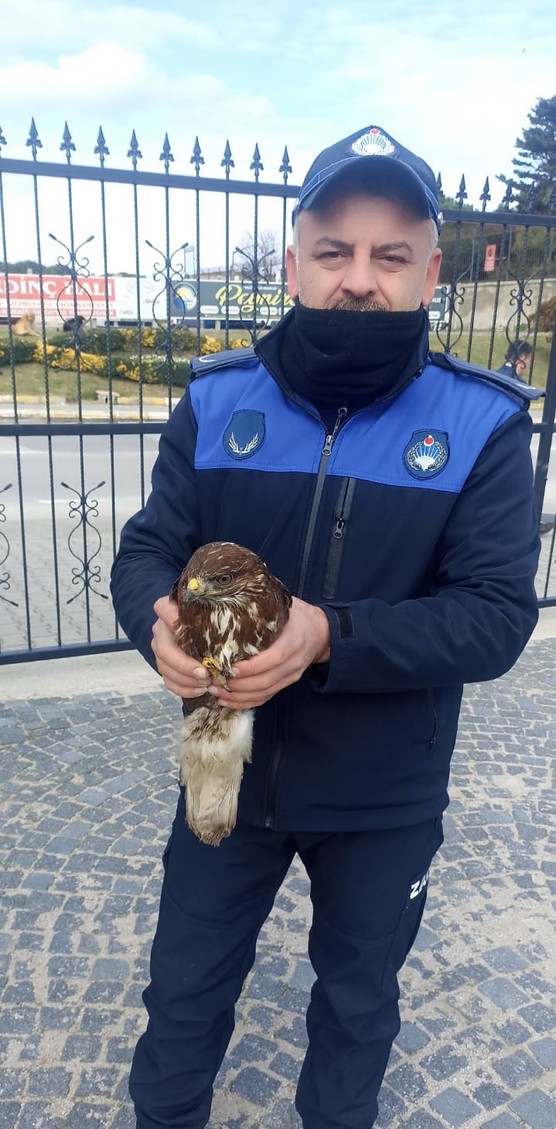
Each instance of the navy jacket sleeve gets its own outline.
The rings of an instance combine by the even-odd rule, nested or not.
[[[531,421],[526,411],[518,411],[492,435],[470,473],[437,547],[435,591],[430,596],[402,601],[393,607],[375,598],[342,605],[331,603],[322,605],[330,621],[331,655],[329,666],[311,680],[323,692],[389,692],[488,680],[500,676],[516,662],[539,617],[534,585],[539,549],[538,522],[534,513],[530,451]]]
[[[119,550],[115,559],[111,576],[111,590],[116,615],[127,636],[147,661],[157,669],[151,648],[152,627],[156,619],[152,604],[160,597],[168,594],[192,554],[199,545],[198,522],[198,507],[194,478],[194,454],[196,435],[196,423],[187,392],[174,411],[161,436],[158,456],[152,472],[152,492],[143,509],[128,521],[122,531]]]

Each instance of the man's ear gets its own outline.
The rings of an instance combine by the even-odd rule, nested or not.
[[[299,295],[297,260],[296,250],[292,244],[286,251],[286,268],[288,292],[291,298],[295,300]]]
[[[422,299],[421,304],[427,308],[433,300],[440,272],[442,257],[442,251],[438,247],[433,250],[428,263]]]

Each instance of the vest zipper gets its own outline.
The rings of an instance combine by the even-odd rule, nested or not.
[[[322,449],[321,456],[302,556],[297,592],[301,596],[306,579],[315,528],[322,495],[328,462],[337,435],[347,414],[347,407],[343,406],[338,411],[337,417],[332,432],[326,436],[325,443]],[[282,741],[278,739],[278,716],[276,716],[274,752],[269,769],[266,797],[265,827],[272,828],[274,824],[274,809],[276,786],[282,754]],[[280,706],[277,702],[277,715]]]
[[[323,491],[329,458],[338,433],[347,414],[347,407],[343,406],[339,409],[332,433],[326,436],[325,444],[322,449],[321,456],[313,498],[301,560],[299,579],[297,587],[297,594],[302,597],[307,575],[314,534]]]
[[[354,477],[344,480],[336,509],[323,585],[323,599],[332,599],[335,595],[343,552],[344,538],[349,517],[356,483]]]

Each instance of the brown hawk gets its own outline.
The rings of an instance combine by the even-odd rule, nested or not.
[[[267,648],[276,638],[286,624],[292,599],[287,589],[273,576],[255,553],[231,542],[214,542],[203,546],[195,552],[173,588],[171,595],[178,605],[178,624],[175,631],[176,640],[185,653],[198,660],[210,673],[212,682],[228,688],[226,680],[234,663],[250,657]],[[183,732],[183,746],[180,758],[180,782],[186,787],[186,819],[193,832],[204,842],[216,846],[235,826],[239,793],[244,763],[250,761],[254,710],[227,710],[209,693],[196,698],[184,699],[186,714]]]

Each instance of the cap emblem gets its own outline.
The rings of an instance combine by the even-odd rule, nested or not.
[[[389,156],[396,153],[395,147],[392,143],[379,129],[375,127],[355,140],[351,146],[351,151],[356,154],[362,156]]]

